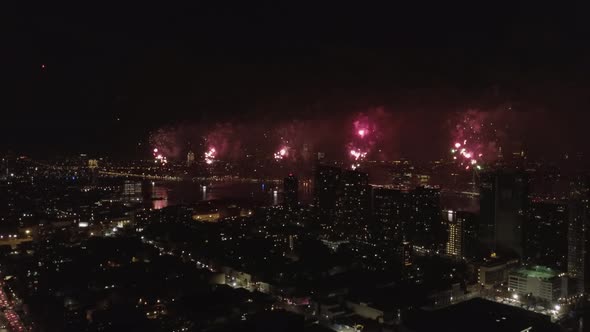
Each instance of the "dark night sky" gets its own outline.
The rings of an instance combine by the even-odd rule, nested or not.
[[[380,6],[336,4],[308,5],[301,3],[255,5],[244,1],[241,6],[225,6],[205,3],[188,6],[144,3],[107,5],[102,2],[81,1],[75,4],[60,5],[49,2],[36,4],[16,0],[14,5],[2,4],[3,37],[0,55],[4,97],[0,100],[2,111],[2,147],[31,153],[48,152],[107,151],[116,147],[124,152],[147,135],[148,131],[166,124],[261,119],[269,122],[289,118],[326,120],[382,104],[409,123],[408,135],[418,132],[438,133],[447,113],[468,108],[493,109],[510,102],[518,112],[541,114],[530,118],[539,124],[525,133],[529,146],[534,145],[538,135],[551,139],[555,148],[583,141],[588,120],[590,39],[587,8],[534,2],[527,5],[473,2],[469,4],[444,2]]]

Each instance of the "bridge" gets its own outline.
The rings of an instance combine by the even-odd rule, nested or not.
[[[155,175],[151,174],[114,171],[100,170],[99,174],[112,177],[124,177],[163,181],[181,181],[204,182],[232,182],[255,183],[274,183],[278,184],[282,183],[282,179],[262,178],[255,178],[232,176],[220,176],[198,177],[185,177],[169,175]]]

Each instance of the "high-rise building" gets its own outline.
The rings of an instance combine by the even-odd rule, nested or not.
[[[2,157],[2,158],[0,161],[0,179],[6,179],[8,178],[10,173],[8,165],[8,158],[6,157]]]
[[[187,154],[187,166],[189,167],[193,165],[195,161],[195,156],[194,152],[190,151]]]
[[[140,201],[142,198],[142,184],[141,182],[137,182],[126,180],[123,185],[123,199],[130,202],[135,201]]]
[[[320,217],[320,223],[325,224],[331,224],[334,219],[336,207],[336,202],[342,170],[341,168],[322,165],[318,165],[315,172],[314,195],[314,203]]]
[[[518,172],[500,171],[485,176],[480,190],[480,227],[481,237],[484,243],[490,245],[490,249],[509,251],[517,254],[522,257],[523,251],[523,229],[524,221],[528,200],[528,179],[524,173]]]
[[[466,211],[442,210],[442,215],[444,222],[447,226],[447,240],[445,249],[446,255],[458,259],[468,259],[481,258],[480,247],[477,230],[477,219],[475,214],[471,212]]]
[[[89,159],[88,162],[88,168],[93,169],[94,169],[98,168],[99,162],[98,164],[98,160],[94,159]]]
[[[585,183],[582,179],[576,179],[576,181],[572,182],[570,200],[568,206],[568,258],[567,271],[570,277],[576,279],[575,291],[579,293],[587,292],[589,288],[587,286],[590,281],[587,275],[590,267],[587,263],[588,258],[589,234],[589,221],[588,214],[590,210],[587,187]]]
[[[369,232],[368,221],[370,210],[370,190],[368,174],[361,172],[350,170],[343,170],[341,174],[337,192],[336,207],[336,229],[338,237],[363,239],[367,241]]]
[[[440,192],[438,188],[425,186],[421,186],[409,191],[383,187],[373,187],[372,206],[373,217],[379,230],[378,234],[382,240],[394,240],[398,242],[405,240],[410,241],[414,244],[430,250],[444,249],[447,238],[445,226],[447,221],[441,221],[440,200]]]
[[[435,187],[422,186],[416,188],[410,192],[410,219],[406,224],[405,231],[406,235],[415,245],[419,245],[428,249],[437,250],[443,249],[447,239],[444,224],[441,217],[440,198],[440,189]]]
[[[97,186],[98,184],[99,171],[98,168],[99,165],[98,160],[94,159],[89,159],[88,162],[88,166],[90,174],[91,181],[91,185],[93,186]]]
[[[400,256],[400,260],[402,264],[402,268],[406,268],[412,266],[413,262],[412,258],[413,254],[413,247],[411,242],[407,241],[402,241],[398,248]]]
[[[284,204],[287,208],[292,209],[296,208],[298,205],[298,178],[292,174],[289,174],[289,176],[285,178],[283,182],[284,200]]]
[[[409,220],[408,192],[397,189],[384,187],[373,187],[373,200],[372,204],[373,216],[377,225],[381,231],[381,236],[383,240],[401,242],[404,237],[404,227],[405,221]]]
[[[370,214],[371,190],[368,178],[368,174],[352,170],[344,170],[340,168],[322,165],[318,165],[315,176],[316,180],[314,189],[315,193],[315,203],[321,223],[329,228],[334,238],[341,239],[352,239],[367,240],[369,233],[368,221]]]
[[[502,172],[496,175],[495,206],[495,236],[497,248],[510,250],[522,257],[523,251],[523,232],[524,216],[528,201],[528,178],[522,173]]]
[[[464,240],[463,219],[457,217],[457,212],[452,210],[448,210],[443,213],[444,216],[448,225],[448,238],[446,246],[446,253],[447,255],[456,259],[461,259],[465,256],[464,253]]]
[[[482,246],[480,241],[478,237],[479,231],[479,220],[477,214],[467,211],[456,211],[457,218],[461,223],[463,231],[463,254],[465,258],[470,259],[474,259],[483,257],[486,253],[482,250]]]
[[[301,155],[304,161],[305,160],[310,160],[312,151],[310,146],[308,143],[304,143],[302,147]]]
[[[495,181],[495,177],[491,174],[481,174],[481,180],[479,201],[480,205],[480,211],[478,235],[480,241],[484,247],[490,250],[495,250]]]
[[[559,271],[567,272],[568,250],[568,213],[567,205],[561,202],[533,200],[529,205],[524,227],[525,238],[524,243],[523,261],[528,264],[546,266]]]

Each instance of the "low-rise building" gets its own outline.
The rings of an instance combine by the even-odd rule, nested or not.
[[[477,283],[487,288],[491,288],[496,284],[501,283],[507,281],[510,269],[518,264],[518,260],[514,259],[512,260],[494,259],[490,259],[485,261],[478,266],[477,267]]]
[[[557,301],[561,295],[561,287],[562,283],[561,278],[556,271],[546,267],[538,266],[531,268],[521,268],[510,272],[508,286],[510,291],[512,291],[518,294],[530,294],[530,295],[550,302]]]
[[[479,298],[475,298],[437,310],[425,311],[415,311],[404,320],[399,331],[406,332],[447,331],[464,332],[470,331],[489,332],[498,331],[509,332],[560,331],[559,326],[551,322],[550,316],[529,311],[524,309]]]

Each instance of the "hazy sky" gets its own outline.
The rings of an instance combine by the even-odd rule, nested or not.
[[[448,125],[455,113],[474,108],[490,112],[510,105],[515,112],[532,115],[519,133],[531,150],[585,148],[588,101],[589,31],[585,8],[537,4],[533,6],[490,6],[441,3],[434,6],[392,4],[384,7],[363,5],[250,5],[236,7],[197,3],[189,7],[167,4],[155,6],[122,4],[112,7],[84,2],[74,5],[16,3],[3,9],[2,18],[7,24],[1,55],[5,95],[2,99],[2,146],[27,152],[43,151],[117,150],[133,152],[138,141],[146,141],[150,131],[169,125],[226,122],[264,123],[267,127],[294,119],[341,124],[355,114],[382,106],[400,126],[395,141],[411,153],[433,155],[446,145]],[[335,130],[346,131],[346,126],[334,126]]]

